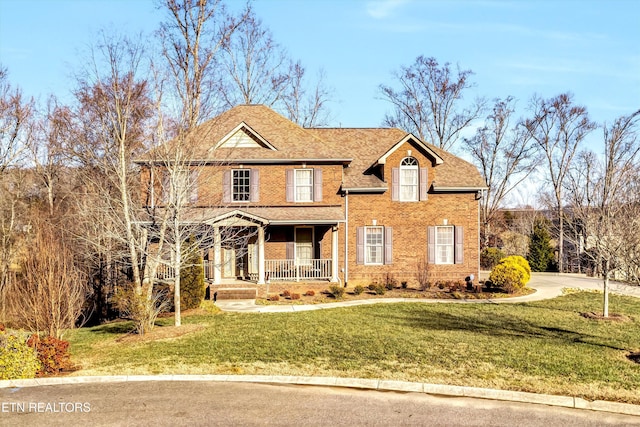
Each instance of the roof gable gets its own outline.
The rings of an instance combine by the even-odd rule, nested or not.
[[[277,151],[277,149],[243,121],[221,139],[215,146],[210,149],[227,148],[231,149],[240,148],[264,148]]]
[[[385,164],[388,157],[393,153],[401,146],[406,142],[410,142],[422,149],[430,156],[432,157],[436,165],[442,164],[444,162],[441,156],[422,142],[412,134],[407,134],[404,138],[399,141],[388,150],[380,157],[376,160],[376,164]]]

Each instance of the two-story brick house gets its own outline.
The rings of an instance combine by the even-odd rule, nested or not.
[[[414,282],[419,260],[427,260],[432,280],[460,280],[479,271],[479,198],[485,184],[477,169],[469,163],[398,129],[302,128],[263,105],[245,105],[236,107],[201,125],[193,136],[194,147],[190,169],[194,185],[185,217],[212,228],[214,243],[203,249],[207,278],[215,288],[229,279],[242,279],[254,282],[259,288],[267,282],[324,280],[353,284],[366,284],[390,274],[398,281]],[[226,234],[245,235],[246,239],[224,239]],[[146,200],[151,203],[162,198],[147,195]]]

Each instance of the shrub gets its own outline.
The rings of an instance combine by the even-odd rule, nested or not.
[[[388,273],[385,276],[384,283],[387,290],[393,290],[397,285],[397,281],[392,274]]]
[[[329,291],[328,291],[334,298],[339,299],[343,297],[345,290],[343,286],[335,284],[334,284],[329,287]]]
[[[408,285],[408,282],[406,281],[402,281],[401,284],[402,289],[407,289]]]
[[[4,331],[0,331],[0,380],[34,378],[41,366],[35,350],[27,345],[26,337]]]
[[[291,296],[291,292],[289,290],[285,290],[282,292],[282,296],[286,298],[286,297],[290,297]]]
[[[377,295],[384,295],[386,292],[386,288],[384,285],[380,284],[379,284],[375,286],[374,290]]]
[[[198,308],[204,299],[206,290],[204,279],[204,274],[202,257],[199,250],[191,238],[187,243],[189,250],[184,256],[180,276],[180,302],[181,310],[185,310],[189,309]]]
[[[490,275],[489,280],[495,285],[503,289],[508,293],[514,293],[525,287],[528,274],[524,267],[518,262],[516,260],[505,258],[499,264],[495,266]]]
[[[301,294],[299,293],[291,293],[290,296],[291,300],[299,300],[301,298]]]
[[[273,301],[279,301],[280,297],[278,294],[273,294],[268,296],[268,300]]]
[[[506,255],[503,251],[498,248],[490,247],[482,249],[480,256],[480,260],[481,268],[485,270],[490,270],[498,264]]]
[[[503,262],[513,262],[521,266],[524,270],[526,274],[525,277],[525,284],[528,283],[531,277],[531,268],[528,262],[524,257],[520,256],[513,255],[507,257],[500,261]]]
[[[35,349],[39,360],[41,364],[41,368],[37,373],[38,376],[56,375],[63,371],[72,369],[73,366],[70,359],[69,346],[69,342],[64,340],[57,339],[51,336],[40,339],[37,334],[33,334],[27,342],[27,345]]]
[[[353,292],[355,295],[359,295],[363,293],[365,288],[363,287],[364,286],[358,285],[354,288]]]
[[[375,290],[378,285],[378,283],[377,282],[373,282],[368,285],[368,289],[372,291],[376,291]]]
[[[307,290],[305,294],[307,296],[315,296],[315,291],[313,290]]]

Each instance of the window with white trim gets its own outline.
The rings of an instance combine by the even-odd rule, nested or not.
[[[435,245],[435,258],[436,264],[454,264],[454,226],[436,226]]]
[[[250,169],[233,169],[232,172],[232,201],[235,202],[250,201],[251,186],[250,179]]]
[[[296,169],[294,178],[295,192],[295,202],[312,202],[313,200],[314,189],[313,180],[313,169]]]
[[[400,164],[400,201],[419,201],[419,167],[417,159],[413,157],[405,157]]]
[[[365,264],[372,265],[379,265],[383,264],[384,258],[384,238],[383,227],[379,226],[369,226],[365,228]]]

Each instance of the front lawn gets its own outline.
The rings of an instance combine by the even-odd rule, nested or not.
[[[601,294],[577,293],[552,300],[519,304],[450,304],[398,303],[293,313],[253,314],[246,313],[192,314],[184,317],[182,335],[177,334],[170,318],[161,320],[149,337],[126,336],[127,323],[114,323],[70,332],[67,338],[71,341],[74,360],[83,368],[74,375],[160,374],[240,374],[333,376],[390,379],[483,387],[575,396],[640,404],[640,365],[627,358],[631,353],[640,351],[640,298],[611,296],[611,311],[625,316],[625,321],[615,322],[585,318],[581,313],[599,312],[601,304]]]

